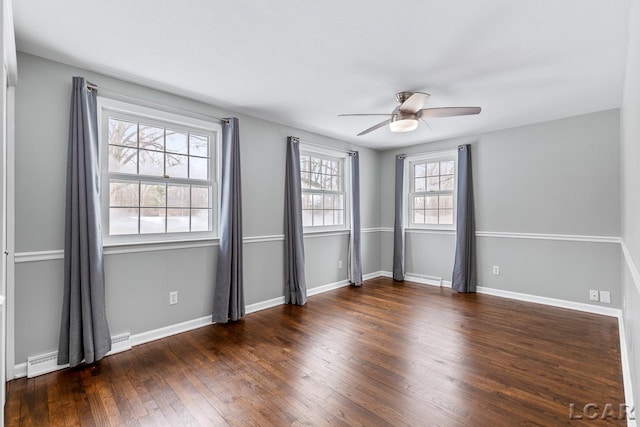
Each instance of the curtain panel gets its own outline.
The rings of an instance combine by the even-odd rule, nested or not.
[[[476,247],[473,189],[471,158],[471,145],[460,145],[458,149],[458,183],[456,229],[456,248],[453,273],[452,274],[452,288],[459,292],[475,292],[477,284]]]
[[[285,290],[285,303],[289,304],[304,305],[307,299],[307,291],[305,273],[305,262],[302,217],[300,158],[298,138],[288,137],[287,141],[286,156],[285,187],[284,230],[284,268]]]
[[[81,77],[73,77],[72,88],[67,167],[64,248],[64,292],[57,364],[61,365],[69,363],[73,367],[78,365],[83,361],[90,364],[102,359],[111,349],[111,338],[106,316],[103,254],[100,201],[100,180],[97,111],[97,95],[95,90],[88,91],[85,79]]]
[[[245,309],[243,283],[243,243],[242,220],[242,203],[240,153],[239,124],[237,117],[224,120],[222,134],[222,155],[221,164],[222,168],[219,243],[219,250],[217,266],[213,308],[213,321],[219,323],[226,323],[230,320],[235,322],[245,315]]]

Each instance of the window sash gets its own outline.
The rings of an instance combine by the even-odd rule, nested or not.
[[[405,207],[405,217],[410,228],[433,229],[455,229],[456,225],[457,165],[457,160],[453,151],[449,153],[442,152],[428,153],[411,157],[407,157],[407,167],[405,167],[405,198],[406,202]],[[438,206],[433,208],[427,206],[425,201],[423,207],[416,208],[415,203],[415,197],[437,197]],[[441,178],[449,176],[453,178],[453,189],[440,189]],[[453,168],[452,173],[447,173],[441,174],[440,163],[453,161]],[[440,200],[441,196],[452,196],[451,207],[440,207]],[[438,178],[438,190],[429,190],[427,178]],[[416,179],[424,178],[424,190],[416,191]],[[428,164],[434,164],[438,163],[438,173],[430,175]],[[428,223],[428,212],[435,213],[438,223]],[[453,223],[439,223],[443,216],[450,216]],[[416,165],[424,165],[424,172],[418,176],[416,173]],[[423,214],[422,219],[426,222],[415,222],[415,215],[420,212]]]
[[[103,240],[105,244],[136,243],[209,239],[216,238],[219,201],[219,192],[217,178],[219,171],[219,157],[221,126],[212,123],[99,97],[99,126],[100,158],[102,177],[102,195],[101,200],[103,217],[106,221],[103,230]],[[109,172],[109,147],[125,147],[136,151],[137,163],[135,168],[136,172],[140,171],[139,154],[146,150],[140,140],[141,126],[162,128],[162,143],[156,147],[162,150],[152,151],[163,155],[162,176],[137,173]],[[116,206],[111,204],[110,190],[112,181],[138,184],[138,206]],[[138,223],[136,233],[132,228],[128,234],[112,234],[111,213],[113,209],[126,209],[137,210]],[[109,123],[110,118],[137,125],[136,143],[126,144],[110,144]],[[144,184],[159,184],[164,186],[164,201],[162,206],[147,207],[143,205],[140,193]],[[189,206],[172,206],[168,205],[169,189],[171,185],[180,186],[189,186]],[[157,232],[144,233],[141,223],[144,209],[152,210],[159,213],[163,226],[159,227]],[[167,176],[168,161],[167,156],[185,156],[187,176]],[[191,159],[203,159],[209,162],[206,170],[208,178],[189,177]],[[201,208],[193,205],[192,194],[192,187],[205,187],[208,191],[208,206]],[[167,131],[186,134],[184,148],[180,147],[181,141],[173,139],[171,147]],[[198,136],[207,136],[208,146],[205,153]],[[199,219],[200,229],[194,228],[194,219],[197,215]],[[184,224],[184,218],[188,218],[188,224]]]
[[[303,173],[317,173],[325,176],[338,178],[338,189],[324,188],[301,188],[301,197],[317,195],[335,195],[342,196],[342,208],[333,208],[307,209],[303,209],[303,226],[306,231],[320,231],[341,230],[349,228],[348,206],[349,206],[347,187],[348,189],[348,175],[346,158],[338,155],[327,154],[301,148],[300,156],[301,160],[300,170],[301,172],[301,187],[304,185],[303,180]],[[327,174],[323,173],[322,166],[318,172],[312,171],[304,171],[302,163],[305,157],[309,158],[309,163],[313,159],[322,162],[323,160],[337,163],[336,173],[331,173]],[[314,225],[315,218],[314,213],[321,213],[323,217],[323,225]],[[333,222],[341,221],[341,223],[324,225],[324,215],[332,215]],[[305,214],[311,215],[311,224],[305,224]]]

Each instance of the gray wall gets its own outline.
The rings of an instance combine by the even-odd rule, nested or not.
[[[394,156],[399,153],[412,154],[450,149],[460,144],[471,144],[477,231],[589,236],[619,236],[620,224],[619,165],[619,111],[612,110],[597,113],[416,146],[384,152],[382,156],[382,172],[380,178],[382,227],[393,227],[393,174]],[[493,288],[589,304],[588,289],[609,290],[613,303],[609,307],[621,307],[620,270],[620,249],[617,243],[584,242],[486,237],[477,237],[479,285]],[[425,234],[408,232],[406,240],[406,272],[451,280],[455,247],[454,234]],[[392,269],[392,233],[386,231],[382,237],[382,267],[386,272]],[[500,276],[492,275],[492,265],[500,265]]]
[[[621,189],[622,196],[621,223],[621,237],[629,252],[629,259],[625,260],[622,267],[624,296],[625,300],[623,315],[635,397],[637,415],[640,402],[640,336],[640,283],[634,280],[630,268],[637,269],[640,265],[640,103],[640,0],[632,0],[629,25],[629,39],[626,74],[621,115]]]
[[[377,151],[224,110],[201,103],[25,54],[19,54],[20,78],[16,92],[16,134],[15,173],[16,253],[58,250],[63,249],[64,197],[69,104],[72,75],[81,75],[99,85],[158,102],[222,117],[233,115],[240,118],[244,224],[245,237],[283,235],[285,141],[288,134],[331,147],[360,150],[362,229],[380,227],[380,204],[377,174],[380,166],[380,155]],[[135,334],[209,315],[211,310],[217,246],[108,255],[105,258],[108,317],[113,335],[126,332]],[[16,309],[16,363],[23,363],[29,357],[57,349],[62,293],[62,259],[16,263],[15,305]],[[245,293],[247,305],[283,296],[283,241],[245,243]],[[348,236],[339,236],[305,238],[308,283],[311,288],[347,279],[347,258]],[[362,233],[364,273],[380,271],[380,231]],[[179,305],[168,306],[168,292],[179,291]],[[338,260],[343,260],[344,268],[338,270]]]

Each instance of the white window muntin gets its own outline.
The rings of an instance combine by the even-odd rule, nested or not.
[[[342,224],[324,225],[304,225],[304,229],[306,233],[341,230],[345,230],[350,229],[350,181],[349,154],[345,152],[314,146],[306,145],[300,142],[300,151],[301,161],[304,156],[309,156],[318,159],[323,159],[338,162],[340,172],[339,189],[322,189],[302,188],[303,205],[303,217],[306,212],[305,211],[304,200],[305,194],[309,195],[342,197]],[[303,224],[305,224],[305,218],[303,218]]]
[[[98,97],[98,111],[100,156],[101,184],[101,207],[103,222],[103,241],[105,245],[129,244],[172,241],[200,240],[216,238],[219,206],[219,192],[218,188],[220,165],[220,148],[221,128],[219,124],[137,105],[101,97]],[[109,194],[111,181],[137,182],[140,186],[148,184],[183,185],[209,188],[208,195],[211,212],[207,220],[207,231],[165,232],[110,235],[110,207]],[[181,178],[168,176],[158,176],[134,173],[123,173],[109,172],[109,118],[163,128],[179,132],[192,133],[209,137],[207,178]],[[157,209],[174,209],[166,204]],[[141,200],[139,198],[139,209],[143,209]],[[165,224],[169,221],[165,211]],[[200,221],[200,227],[205,228]]]
[[[406,220],[407,228],[445,230],[455,230],[456,226],[457,182],[457,150],[450,150],[409,156],[405,157],[405,164],[404,183],[405,203],[404,216]],[[446,162],[447,161],[454,161],[454,167],[453,180],[454,182],[452,190],[448,190],[428,191],[426,187],[423,191],[416,191],[415,185],[414,166],[423,163],[427,163]],[[452,195],[452,224],[438,224],[418,223],[414,222],[414,196],[422,197],[439,196],[442,195]]]

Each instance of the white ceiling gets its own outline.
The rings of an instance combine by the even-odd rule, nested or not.
[[[375,148],[391,148],[620,107],[626,55],[628,0],[405,0],[401,1],[343,0],[228,0],[16,0],[13,5],[18,50],[204,100],[240,112]],[[424,91],[432,95],[426,107],[455,106],[482,106],[481,115],[435,119],[411,133],[393,134],[386,127],[360,138],[355,135],[383,118],[338,118],[339,113],[389,113],[396,105],[394,94],[401,90]]]

